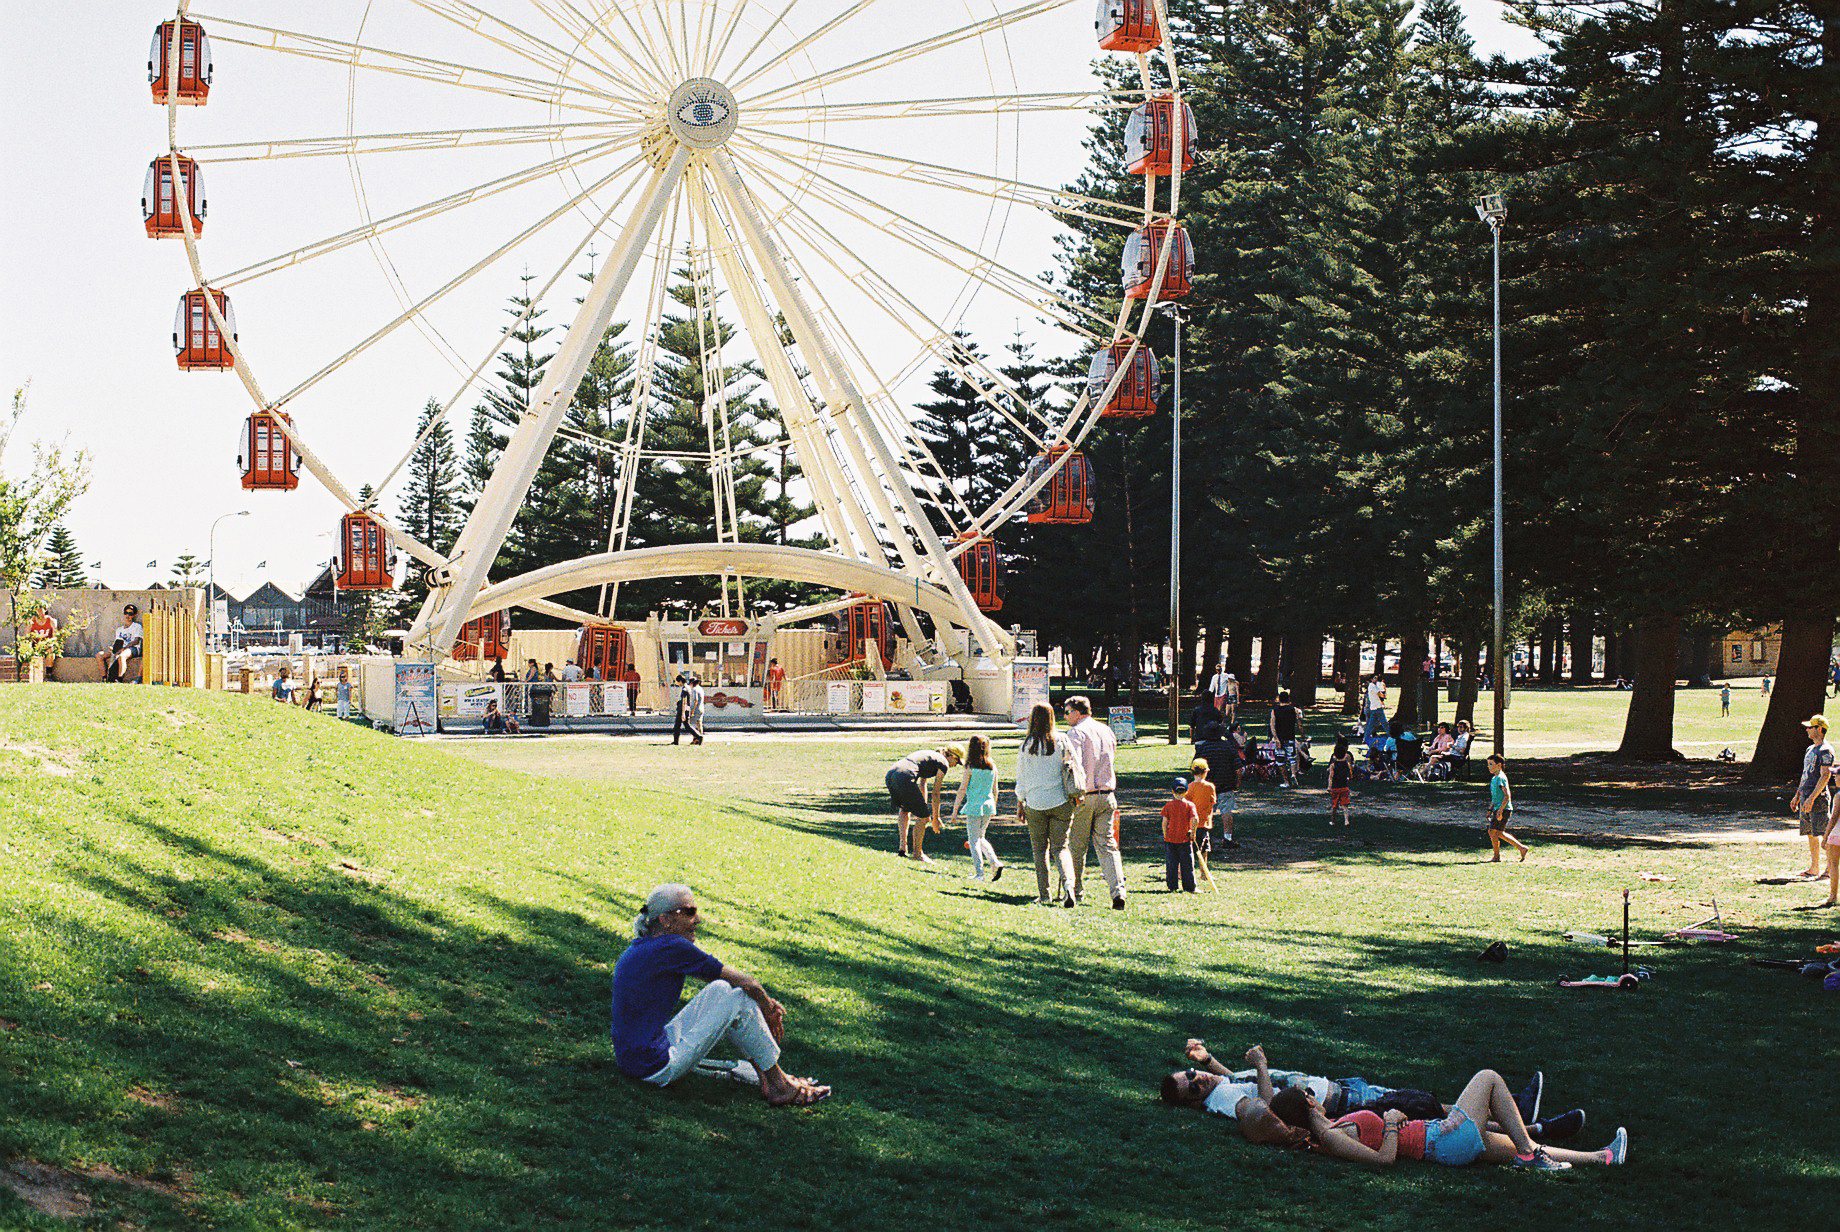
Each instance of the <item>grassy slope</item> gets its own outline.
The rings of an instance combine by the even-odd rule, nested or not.
[[[964,886],[957,841],[938,876],[893,860],[873,776],[879,745],[711,747],[707,774],[671,776],[688,762],[616,741],[599,754],[694,795],[512,773],[242,697],[69,688],[0,690],[0,740],[45,746],[53,760],[0,747],[0,1158],[111,1168],[179,1186],[185,1201],[99,1184],[98,1227],[123,1205],[142,1227],[941,1227],[1177,1228],[1418,1225],[1427,1219],[1597,1226],[1820,1225],[1837,1172],[1822,1115],[1838,1066],[1826,1042],[1834,999],[1793,976],[1742,967],[1743,953],[1801,953],[1840,922],[1788,916],[1751,878],[1784,865],[1783,850],[1652,846],[1637,850],[1548,844],[1528,867],[1479,866],[1473,832],[1374,822],[1339,847],[1323,841],[1314,818],[1249,815],[1250,846],[1215,897],[1139,893],[1129,912],[1036,910],[1024,868],[990,893]],[[1152,1084],[1191,1030],[1221,1045],[1263,1041],[1281,1062],[1451,1090],[1477,1065],[1547,1070],[1551,1100],[1589,1105],[1594,1143],[1627,1122],[1637,1145],[1631,1169],[1556,1179],[1406,1166],[1384,1174],[1242,1147],[1221,1124],[1154,1105]],[[711,913],[705,944],[765,977],[790,1006],[795,1066],[839,1085],[838,1099],[812,1114],[771,1113],[741,1089],[698,1083],[662,1093],[620,1079],[605,1044],[605,982],[638,894],[656,880],[690,879]],[[1594,959],[1553,937],[1564,926],[1608,927],[1634,870],[1664,865],[1681,883],[1644,896],[1649,920],[1675,922],[1708,893],[1770,926],[1762,941],[1667,954],[1661,979],[1636,994],[1556,994],[1546,981]],[[0,1189],[0,1228],[67,1227],[34,1215]],[[1147,830],[1131,833],[1133,889],[1152,889]],[[1478,968],[1469,955],[1497,936],[1515,950],[1507,968]],[[1155,749],[1130,754],[1136,776],[1166,772]],[[1026,841],[1002,830],[1005,858],[1026,860]]]

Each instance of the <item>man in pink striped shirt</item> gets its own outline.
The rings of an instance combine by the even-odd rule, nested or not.
[[[1101,873],[1111,895],[1113,909],[1125,909],[1125,880],[1121,856],[1112,823],[1116,805],[1115,739],[1108,724],[1092,719],[1090,699],[1076,694],[1064,702],[1064,716],[1068,724],[1066,736],[1074,758],[1088,789],[1077,799],[1069,834],[1069,850],[1074,870],[1073,896],[1077,901],[1083,898],[1083,874],[1089,845],[1097,851]]]

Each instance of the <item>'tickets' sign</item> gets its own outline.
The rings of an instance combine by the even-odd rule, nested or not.
[[[743,620],[725,619],[709,619],[701,622],[698,627],[700,634],[706,637],[719,638],[745,637],[749,630],[748,622]]]

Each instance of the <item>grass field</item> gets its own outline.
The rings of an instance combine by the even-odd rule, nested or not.
[[[1824,1106],[1840,1070],[1827,1039],[1837,999],[1794,975],[1745,966],[1747,956],[1800,955],[1840,934],[1840,918],[1789,911],[1816,892],[1752,884],[1799,859],[1794,837],[1740,844],[1678,839],[1542,838],[1527,865],[1485,865],[1474,826],[1420,825],[1359,798],[1353,838],[1325,833],[1317,792],[1247,798],[1243,847],[1217,869],[1220,894],[1166,895],[1149,818],[1135,807],[1127,824],[1129,911],[1036,909],[1023,835],[1004,826],[995,842],[1016,868],[997,888],[969,885],[959,839],[935,840],[935,870],[895,859],[879,773],[910,739],[735,740],[694,750],[609,738],[416,746],[246,697],[72,687],[0,690],[0,1176],[66,1203],[70,1221],[38,1213],[0,1184],[0,1228],[297,1228],[1267,1228],[1513,1224],[1573,1228],[1827,1226],[1836,1176]],[[1478,1066],[1547,1073],[1549,1107],[1588,1106],[1591,1146],[1625,1123],[1635,1143],[1628,1169],[1549,1177],[1405,1164],[1385,1173],[1243,1146],[1224,1123],[1158,1106],[1153,1089],[1189,1033],[1228,1053],[1257,1041],[1282,1065],[1452,1091]],[[837,1085],[837,1097],[813,1112],[772,1112],[741,1088],[694,1082],[661,1092],[621,1079],[606,1044],[606,980],[642,891],[676,878],[692,882],[709,914],[704,944],[764,978],[790,1008],[789,1064]],[[1613,959],[1559,940],[1563,928],[1610,929],[1634,886],[1637,935],[1693,921],[1713,894],[1746,935],[1735,945],[1648,951],[1661,974],[1637,993],[1558,993],[1555,975],[1612,969]],[[1134,801],[1172,769],[1167,746],[1142,745],[1121,758]],[[1528,766],[1530,791],[1614,793]],[[1717,804],[1767,817],[1772,797],[1722,785]],[[1500,937],[1511,962],[1483,968],[1471,955]],[[1687,785],[1664,797],[1666,816],[1692,805]],[[1415,788],[1449,802],[1477,788]],[[1679,878],[1660,887],[1635,879],[1648,868]]]

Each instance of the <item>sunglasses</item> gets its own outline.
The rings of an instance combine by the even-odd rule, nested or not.
[[[678,915],[690,917],[696,917],[698,914],[698,908],[694,905],[675,908],[665,914]]]

